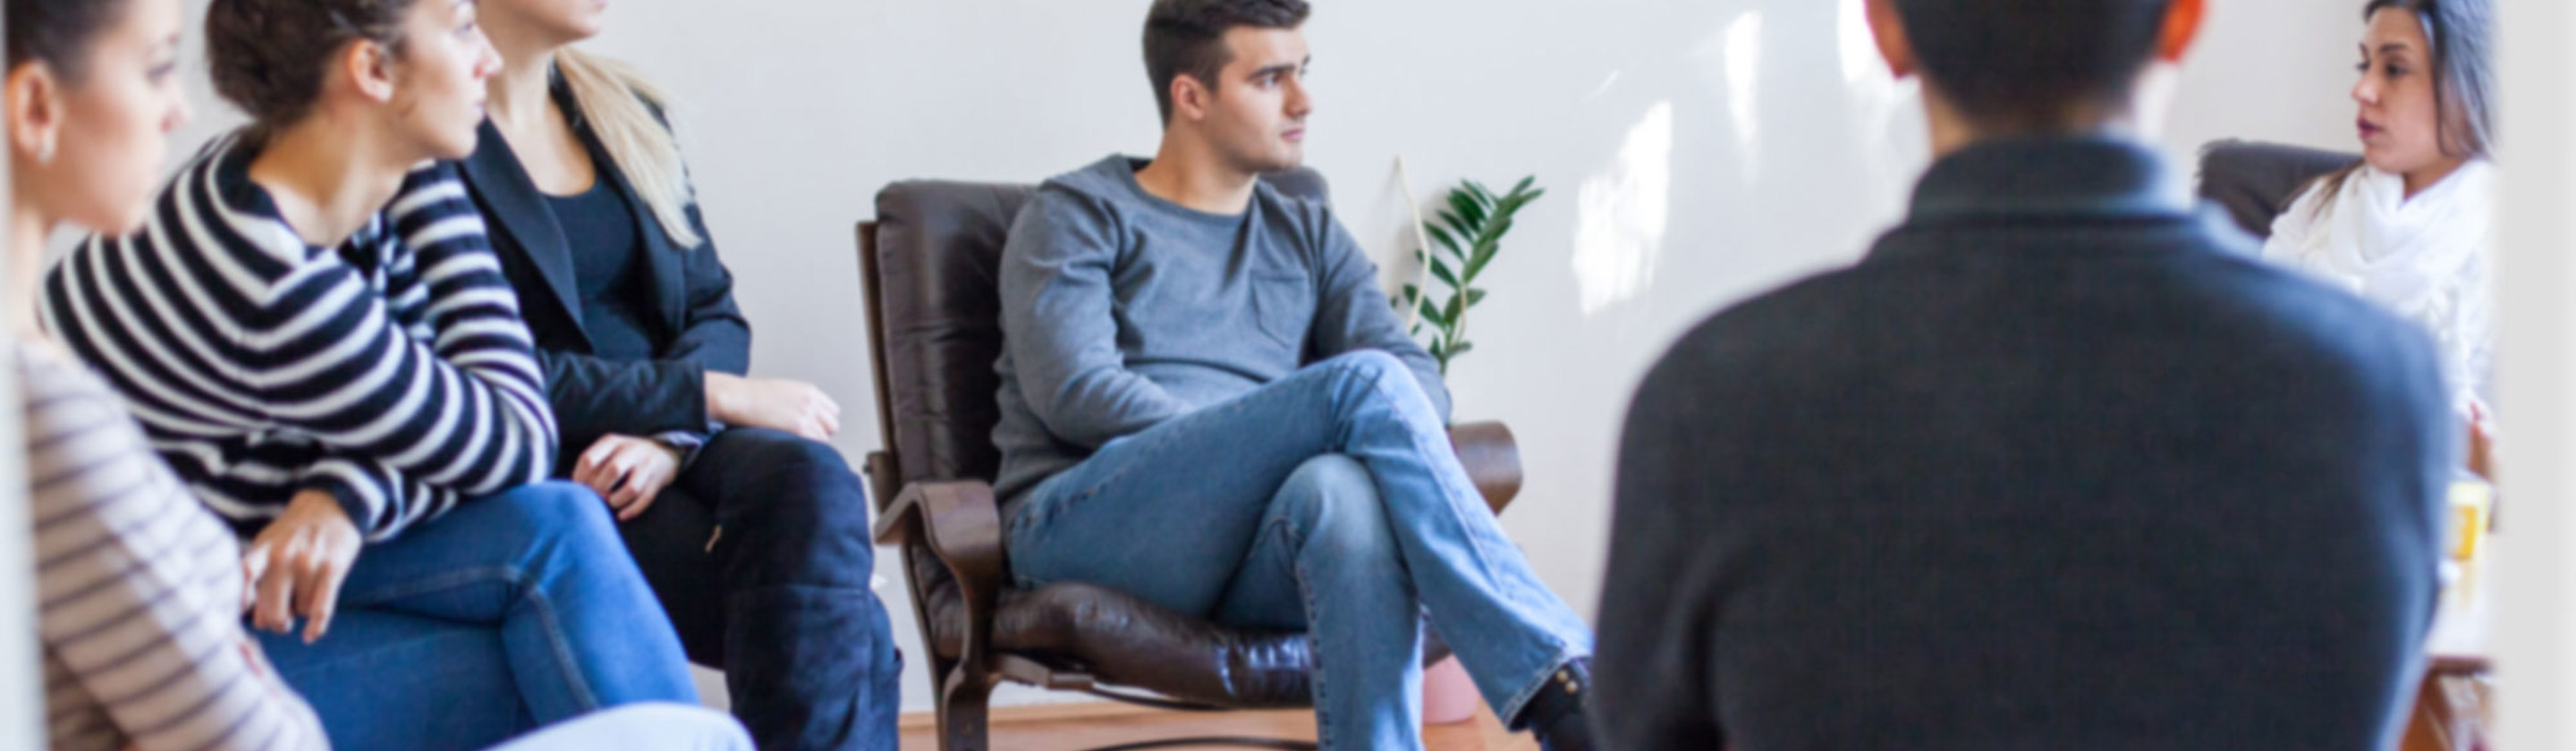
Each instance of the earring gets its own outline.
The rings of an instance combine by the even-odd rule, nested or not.
[[[50,165],[56,153],[56,140],[54,136],[46,135],[39,145],[37,156],[38,163],[42,165]]]

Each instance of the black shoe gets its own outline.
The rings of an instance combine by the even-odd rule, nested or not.
[[[1588,724],[1588,708],[1591,682],[1587,660],[1577,659],[1549,674],[1546,684],[1524,707],[1519,725],[1534,732],[1542,751],[1592,751],[1596,746]]]

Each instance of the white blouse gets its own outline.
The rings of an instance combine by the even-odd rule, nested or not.
[[[2492,395],[2492,356],[2496,339],[2491,281],[2495,172],[2491,162],[2477,158],[2412,198],[2405,196],[2403,178],[2363,165],[2331,196],[2322,184],[2306,191],[2274,223],[2272,236],[2263,249],[2265,259],[2299,268],[2328,283],[2359,294],[2424,327],[2437,343],[2456,412],[2486,411]]]

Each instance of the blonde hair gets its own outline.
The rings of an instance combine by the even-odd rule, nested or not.
[[[610,158],[677,246],[690,249],[704,242],[686,213],[694,200],[673,131],[653,109],[669,101],[665,91],[646,80],[631,66],[567,47],[556,52],[555,63],[578,107]]]

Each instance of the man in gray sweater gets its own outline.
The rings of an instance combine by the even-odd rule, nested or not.
[[[1543,585],[1488,511],[1446,441],[1447,394],[1432,360],[1409,338],[1376,283],[1376,269],[1325,206],[1280,196],[1256,176],[1300,164],[1306,114],[1304,0],[1157,0],[1146,23],[1145,56],[1167,127],[1153,161],[1115,157],[1046,182],[1013,225],[1000,268],[1005,346],[1000,362],[999,481],[1014,572],[1024,586],[1074,580],[1119,588],[1175,611],[1231,625],[1309,631],[1316,645],[1319,734],[1327,748],[1418,749],[1420,618],[1426,609],[1499,715],[1553,749],[1589,748],[1583,710],[1592,637],[1580,617]]]

